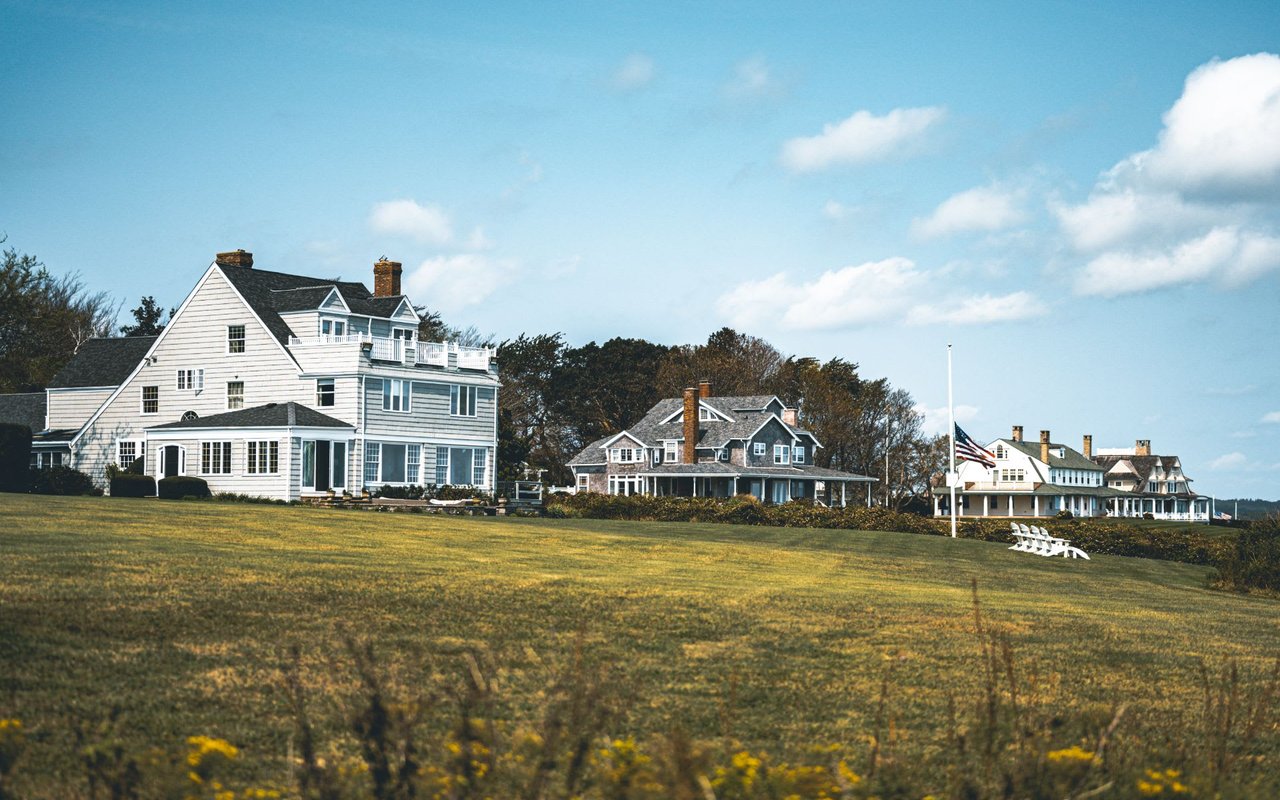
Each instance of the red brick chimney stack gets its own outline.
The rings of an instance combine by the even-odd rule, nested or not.
[[[401,285],[402,263],[381,258],[374,265],[374,297],[381,297],[396,296],[401,294]]]
[[[684,389],[683,429],[684,441],[681,463],[690,464],[696,463],[696,446],[698,434],[699,402],[698,389],[691,387]]]
[[[787,425],[793,427],[798,427],[798,409],[794,407],[785,407],[782,412],[781,420]]]
[[[238,249],[233,251],[216,253],[215,261],[219,266],[228,267],[238,267],[249,269],[253,267],[253,254],[242,249]]]
[[[1135,456],[1151,456],[1151,451],[1150,440],[1136,440],[1135,449]]]
[[[712,396],[711,385],[710,381],[704,379],[699,381],[698,388],[698,394],[700,398],[708,398]]]
[[[1040,460],[1048,465],[1049,462],[1050,438],[1050,431],[1046,430],[1042,430],[1040,433]]]

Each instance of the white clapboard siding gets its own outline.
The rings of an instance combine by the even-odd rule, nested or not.
[[[450,384],[443,382],[413,381],[410,411],[405,413],[383,410],[382,380],[370,377],[366,382],[366,416],[364,432],[369,439],[377,439],[380,434],[420,437],[422,441],[437,444],[473,444],[477,446],[490,446],[496,441],[495,412],[496,386],[477,387],[476,416],[454,416],[450,414]]]
[[[115,387],[48,389],[47,394],[47,426],[52,429],[78,429],[84,424],[111,394]]]
[[[142,439],[146,427],[177,421],[189,410],[203,417],[227,411],[227,382],[244,382],[244,408],[292,400],[314,407],[314,382],[297,380],[298,367],[224,279],[216,268],[188,301],[176,320],[166,329],[154,353],[154,363],[146,364],[133,376],[79,439],[75,466],[101,482],[106,465],[114,458],[115,442],[122,438]],[[176,390],[176,375],[178,369],[204,369],[204,390]],[[227,326],[241,324],[246,328],[245,353],[227,354]],[[142,387],[158,386],[158,413],[147,416],[141,413]]]

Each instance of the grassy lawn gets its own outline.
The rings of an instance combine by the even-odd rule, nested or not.
[[[33,732],[27,772],[73,774],[71,729],[121,708],[125,736],[134,743],[168,743],[198,732],[221,736],[266,759],[283,758],[291,728],[278,688],[282,648],[295,642],[305,649],[318,690],[342,626],[373,639],[388,660],[455,668],[459,650],[480,647],[502,666],[515,713],[532,699],[536,662],[569,654],[581,630],[591,655],[608,661],[632,700],[625,730],[639,735],[680,725],[696,737],[716,737],[728,720],[734,736],[757,747],[784,752],[805,743],[853,740],[871,729],[881,683],[890,669],[893,714],[905,740],[934,737],[948,692],[970,691],[978,680],[970,582],[976,578],[986,619],[1010,636],[1020,669],[1035,676],[1045,703],[1097,715],[1125,702],[1136,725],[1194,713],[1200,698],[1198,664],[1236,661],[1255,683],[1280,651],[1280,602],[1209,591],[1205,567],[1097,555],[1092,561],[1051,560],[1009,551],[999,544],[902,534],[657,523],[465,518],[204,503],[0,495],[0,716],[19,715]]]

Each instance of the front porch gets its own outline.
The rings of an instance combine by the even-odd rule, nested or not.
[[[794,477],[738,475],[641,475],[610,475],[608,481],[608,493],[623,495],[640,494],[658,496],[729,498],[741,495],[751,495],[763,502],[779,504],[801,499],[809,499],[826,506],[841,507],[864,500],[858,487],[848,485],[866,482],[865,503],[870,506],[870,481],[864,481]]]
[[[1173,497],[1165,498],[1141,497],[1116,497],[1108,502],[1108,513],[1112,516],[1128,518],[1146,518],[1149,514],[1154,520],[1196,522],[1210,522],[1210,499],[1203,497],[1180,498]]]
[[[1102,516],[1105,509],[1102,498],[1092,495],[1060,493],[997,494],[989,493],[978,494],[956,491],[957,517],[1034,518],[1054,517],[1061,511],[1068,511],[1075,517],[1091,517]],[[933,516],[950,516],[949,492],[937,490],[933,498]]]

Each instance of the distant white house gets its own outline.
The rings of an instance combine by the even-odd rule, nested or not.
[[[383,259],[374,265],[374,292],[360,283],[254,269],[252,254],[241,250],[218,254],[159,336],[89,340],[43,392],[43,412],[32,409],[30,399],[11,396],[0,405],[33,420],[36,464],[68,463],[103,484],[108,464],[127,466],[142,457],[146,472],[155,476],[194,475],[206,479],[213,490],[289,499],[387,484],[466,485],[493,491],[497,434],[497,372],[492,349],[417,341],[419,317],[400,289],[401,264]]]
[[[1192,479],[1183,472],[1180,458],[1172,455],[1152,455],[1150,440],[1136,440],[1134,448],[1118,448],[1100,449],[1093,459],[1106,470],[1104,478],[1108,487],[1121,492],[1109,501],[1108,510],[1111,515],[1125,517],[1142,517],[1150,513],[1154,519],[1205,522],[1210,520],[1210,499],[1196,494],[1191,488]]]

